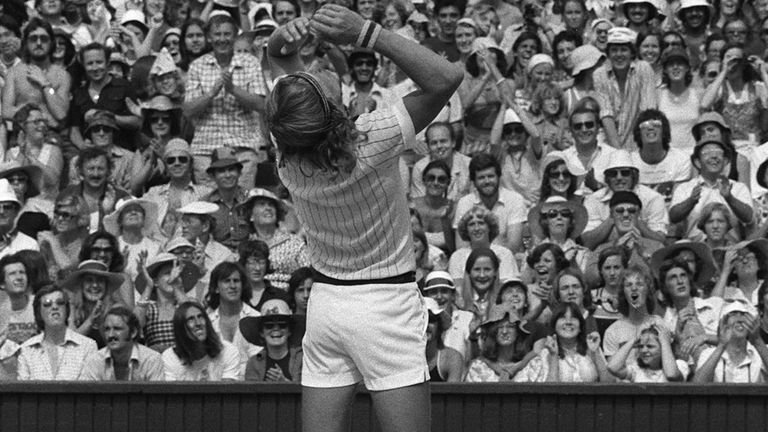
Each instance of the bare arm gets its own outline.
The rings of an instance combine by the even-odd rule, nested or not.
[[[617,378],[624,380],[628,378],[628,372],[626,368],[626,361],[638,338],[633,338],[622,345],[616,353],[612,356],[607,364],[607,369],[611,374]]]

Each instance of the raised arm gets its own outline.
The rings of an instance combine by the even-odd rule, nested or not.
[[[373,45],[375,51],[391,59],[421,90],[410,94],[402,100],[412,120],[416,132],[420,131],[428,125],[446,104],[463,79],[463,73],[459,67],[430,50],[391,31],[382,28]],[[311,29],[315,31],[321,39],[337,44],[348,44],[356,42],[366,23],[361,16],[341,6],[333,4],[326,4],[315,13],[310,23]]]

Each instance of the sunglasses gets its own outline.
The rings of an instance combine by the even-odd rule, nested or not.
[[[28,177],[24,175],[23,175],[15,174],[17,175],[13,175],[6,177],[10,184],[11,183],[24,183],[28,181]]]
[[[276,323],[264,323],[263,326],[264,330],[269,330],[267,331],[276,330],[283,330],[288,328],[288,323],[284,322],[278,322]]]
[[[29,41],[34,42],[46,43],[50,42],[50,37],[46,35],[30,35],[28,39]]]
[[[638,125],[642,129],[653,129],[658,128],[662,126],[662,121],[658,119],[651,119],[643,122]]]
[[[716,78],[719,72],[716,70],[712,71],[708,71],[706,74],[706,77],[709,78]]]
[[[166,123],[170,123],[170,117],[164,116],[154,116],[149,119],[150,123],[157,123],[161,122]]]
[[[189,161],[189,157],[185,156],[178,156],[176,157],[172,156],[166,158],[165,161],[167,165],[172,165],[178,162],[180,164],[187,164]]]
[[[512,126],[507,126],[503,128],[503,134],[521,134],[525,132],[525,128],[521,125],[510,125]]]
[[[18,207],[14,204],[10,203],[0,203],[0,210],[4,212],[9,212],[13,211]]]
[[[559,209],[561,210],[554,209],[549,210],[549,211],[540,213],[543,219],[555,218],[559,215],[565,218],[572,218],[573,212],[569,209]]]
[[[632,173],[632,170],[628,168],[624,168],[626,169],[611,169],[606,171],[605,174],[608,177],[616,177],[620,174],[623,177],[630,177]]]
[[[92,131],[96,133],[107,133],[112,132],[112,128],[111,128],[107,126],[99,125],[100,126],[95,126],[91,128]]]
[[[92,247],[91,250],[92,253],[110,253],[114,250],[112,248],[104,247],[105,248]]]
[[[67,212],[59,211],[54,211],[54,218],[70,219],[76,216],[75,215],[75,214]]]
[[[444,184],[448,182],[448,178],[447,176],[437,175],[433,175],[429,174],[425,176],[425,181],[428,182],[435,182],[439,183]]]
[[[373,60],[359,60],[354,63],[353,67],[357,67],[366,66],[373,67],[375,63],[374,62]]]
[[[572,129],[575,130],[590,130],[594,128],[596,124],[595,121],[588,121],[586,122],[573,123],[572,125]]]
[[[613,210],[618,214],[622,214],[622,215],[626,213],[633,215],[637,213],[638,209],[635,207],[617,207]]]
[[[66,305],[66,301],[64,299],[60,299],[54,300],[48,299],[46,300],[45,300],[41,303],[44,308],[51,308],[54,304],[58,306],[62,306]]]
[[[572,174],[568,171],[553,171],[548,174],[548,175],[550,179],[554,179],[563,178],[567,179],[571,178]]]

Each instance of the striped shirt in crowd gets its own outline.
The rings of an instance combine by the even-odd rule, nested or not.
[[[357,165],[351,173],[331,174],[309,168],[307,164],[300,167],[290,162],[279,170],[280,177],[293,196],[296,213],[305,230],[310,260],[315,269],[326,276],[343,280],[378,279],[400,275],[415,270],[408,206],[398,168],[399,155],[407,147],[403,143],[414,143],[414,127],[403,103],[400,99],[393,107],[361,115],[356,122],[356,128],[368,138],[357,146]]]

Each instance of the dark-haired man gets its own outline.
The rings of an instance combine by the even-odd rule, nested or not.
[[[460,0],[442,0],[435,3],[434,10],[438,25],[438,32],[436,36],[425,39],[421,44],[453,62],[460,61],[460,54],[456,45],[454,35],[457,23],[464,13],[466,1]]]

